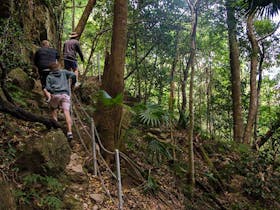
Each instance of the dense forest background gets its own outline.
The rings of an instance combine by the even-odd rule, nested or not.
[[[39,106],[43,99],[37,97],[36,102],[30,101],[31,94],[38,82],[38,76],[33,61],[33,57],[42,40],[47,39],[62,54],[62,45],[72,31],[78,31],[81,35],[79,39],[85,58],[85,62],[78,61],[82,85],[76,90],[77,99],[95,121],[102,141],[106,148],[112,151],[117,148],[136,162],[140,175],[132,173],[131,166],[124,162],[123,176],[128,189],[135,185],[142,186],[139,191],[147,197],[137,204],[132,204],[133,196],[128,196],[124,203],[126,209],[280,209],[280,159],[279,155],[280,143],[280,102],[280,60],[279,1],[255,0],[191,0],[129,0],[101,1],[89,0],[55,0],[1,1],[0,6],[0,45],[1,83],[0,100],[1,161],[2,183],[22,183],[25,188],[9,186],[20,191],[11,202],[16,206],[25,206],[46,209],[68,209],[57,204],[59,201],[50,200],[38,204],[38,196],[28,197],[26,191],[36,189],[27,185],[26,174],[14,179],[15,174],[19,174],[17,155],[20,139],[32,130],[39,136],[42,128],[36,129],[29,124],[24,126],[29,132],[10,131],[11,126],[6,122],[19,119],[38,123],[38,127],[44,125],[48,128],[62,127],[48,118],[48,113]],[[143,204],[149,200],[149,196],[154,197],[156,201],[164,204],[149,208]],[[33,184],[45,182],[51,175],[42,173]],[[61,193],[58,189],[54,197],[64,202]],[[104,154],[108,164],[112,164],[112,157]],[[171,186],[164,182],[164,178],[173,182]],[[107,203],[103,208],[113,208]],[[88,119],[83,122],[90,127]],[[34,178],[34,171],[28,177]],[[173,203],[163,201],[173,199]]]

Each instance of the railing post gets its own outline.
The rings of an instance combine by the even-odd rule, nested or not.
[[[94,175],[97,176],[97,165],[96,150],[96,144],[95,137],[94,126],[94,122],[92,118],[91,119],[91,134],[92,142],[93,158],[93,163],[94,171]]]
[[[117,148],[115,151],[116,164],[117,168],[117,175],[118,187],[118,191],[119,205],[119,209],[122,210],[123,210],[123,205],[122,192],[122,188],[121,179],[120,164],[119,151]]]

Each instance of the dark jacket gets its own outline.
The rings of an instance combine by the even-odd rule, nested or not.
[[[82,61],[84,61],[83,53],[82,52],[80,46],[79,41],[75,39],[71,39],[69,40],[68,40],[64,43],[63,50],[64,59],[69,59],[75,61],[77,60],[76,53],[78,53]]]
[[[39,71],[39,72],[45,69],[48,69],[49,65],[59,59],[59,56],[57,50],[53,49],[54,48],[43,47],[36,51],[35,55],[34,60],[35,65],[38,67]]]
[[[72,78],[72,84],[70,85],[74,86],[76,82],[76,76],[74,72],[69,71],[62,69],[64,70],[51,71],[47,77],[46,82],[46,90],[52,94],[65,94],[70,95],[70,91],[68,79]]]

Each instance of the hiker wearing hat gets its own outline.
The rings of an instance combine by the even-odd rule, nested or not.
[[[49,66],[52,63],[54,63],[58,61],[59,57],[57,50],[50,48],[50,44],[48,40],[43,40],[41,43],[41,48],[36,51],[34,58],[34,63],[37,68],[38,68],[38,72],[40,77],[40,81],[42,86],[42,88],[44,95],[46,98],[46,99],[50,98],[46,90],[45,92],[46,80],[46,79],[50,71]]]
[[[83,63],[84,61],[84,59],[83,54],[81,50],[79,41],[77,39],[79,36],[79,34],[75,32],[72,32],[69,36],[70,39],[65,42],[63,47],[64,61],[64,68],[68,70],[74,71],[78,81],[78,69],[77,58],[76,53],[78,53]]]
[[[53,119],[57,121],[57,112],[59,108],[62,109],[66,120],[67,126],[67,136],[68,140],[72,140],[73,136],[72,133],[72,121],[70,113],[70,107],[71,103],[70,98],[71,92],[70,94],[71,89],[70,89],[68,80],[71,79],[71,85],[73,88],[76,82],[76,76],[74,72],[62,69],[60,69],[60,65],[57,63],[53,63],[48,67],[50,68],[50,72],[46,79],[46,83],[45,90],[49,93],[50,97],[50,101],[49,105],[51,110],[51,115]]]

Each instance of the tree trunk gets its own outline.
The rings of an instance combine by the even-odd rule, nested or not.
[[[197,14],[199,0],[196,0],[196,1],[192,3],[188,0],[187,2],[191,10],[192,20],[192,28],[190,36],[191,40],[190,45],[190,54],[186,68],[187,72],[190,67],[191,69],[190,89],[189,94],[189,110],[190,118],[189,133],[188,137],[189,145],[189,169],[188,173],[189,177],[190,189],[191,195],[192,195],[195,184],[194,157],[193,142],[194,122],[193,100],[193,93],[194,73],[194,60],[196,48],[196,39],[197,19],[198,19]]]
[[[20,119],[31,122],[38,122],[43,124],[48,128],[61,128],[61,126],[55,121],[51,119],[40,116],[38,116],[19,107],[18,107],[3,99],[1,92],[1,89],[0,91],[0,112],[7,113],[18,119]]]
[[[271,127],[266,133],[266,134],[259,138],[252,147],[254,149],[258,149],[264,145],[275,133],[279,131],[280,125],[280,116],[278,116],[277,121],[274,122]]]
[[[84,30],[88,19],[90,14],[91,14],[92,10],[96,3],[96,0],[88,0],[88,2],[84,11],[83,12],[83,13],[79,21],[77,27],[76,25],[75,32],[76,32],[80,35],[82,34]]]
[[[257,110],[257,84],[256,80],[257,74],[258,62],[259,48],[257,40],[254,33],[253,21],[255,14],[254,10],[253,12],[249,13],[249,15],[247,21],[247,33],[251,46],[252,50],[251,52],[250,73],[250,93],[249,112],[247,118],[247,122],[245,130],[243,139],[244,143],[249,144],[251,143],[251,139],[253,127]]]
[[[233,4],[236,2],[233,0],[228,0],[226,4],[227,14],[228,36],[230,52],[230,58],[231,78],[232,100],[233,106],[232,104],[233,118],[233,137],[236,142],[242,142],[243,132],[242,108],[241,101],[241,87],[240,70],[239,51],[238,44],[236,36],[236,21],[234,13],[234,9]]]
[[[108,63],[105,63],[103,78],[101,89],[105,90],[111,97],[115,97],[120,94],[124,95],[123,94],[124,90],[124,74],[125,54],[126,48],[127,26],[127,0],[115,0],[114,5],[114,11],[113,30],[111,48],[111,55],[109,55],[109,59]],[[114,105],[109,107],[105,107],[100,101],[97,111],[98,117],[98,127],[100,130],[100,135],[105,147],[109,150],[113,151],[119,143],[119,137],[120,135],[119,130],[121,121],[122,111],[122,105]]]
[[[175,101],[174,97],[175,87],[174,76],[178,60],[178,50],[179,34],[179,29],[178,29],[176,34],[175,43],[175,53],[172,64],[171,68],[170,77],[170,88],[169,105],[169,110],[170,112],[174,112],[174,105]]]
[[[43,124],[48,128],[61,128],[61,127],[56,121],[40,116],[38,116],[30,112],[26,111],[21,108],[16,106],[6,87],[6,80],[7,70],[3,63],[1,61],[0,63],[0,68],[2,72],[0,80],[1,87],[0,90],[0,111],[4,113],[7,113],[19,119],[32,122],[39,122]]]
[[[72,0],[72,31],[74,31],[75,27],[75,6],[76,8],[75,4],[75,0]]]
[[[7,74],[7,70],[3,63],[1,61],[0,63],[0,67],[2,74],[1,72],[1,76],[0,80],[1,78],[0,85],[2,90],[6,98],[10,103],[14,104],[14,102],[8,91],[6,87],[6,80]]]
[[[262,42],[261,47],[262,45],[262,50],[260,52],[260,59],[258,69],[258,77],[257,94],[257,109],[255,118],[254,129],[254,142],[253,146],[256,143],[258,135],[258,109],[260,102],[260,96],[262,80],[262,66],[264,61],[265,53],[265,48]]]

